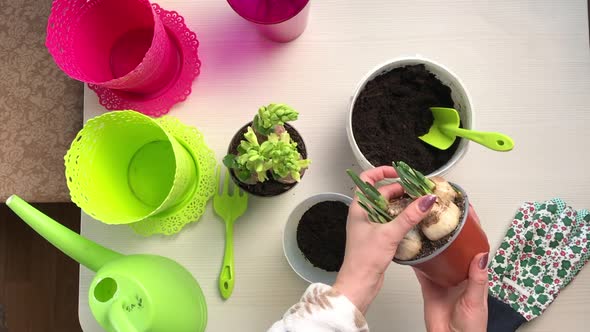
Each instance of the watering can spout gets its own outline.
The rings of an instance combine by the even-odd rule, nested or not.
[[[105,264],[123,256],[118,253],[97,244],[77,234],[41,212],[26,202],[16,195],[12,195],[7,199],[6,204],[13,211],[34,230],[48,241],[67,255],[81,264],[96,272]]]

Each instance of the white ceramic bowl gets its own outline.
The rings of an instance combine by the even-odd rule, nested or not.
[[[451,89],[451,95],[454,102],[454,107],[459,112],[463,128],[469,129],[473,129],[474,116],[469,95],[465,87],[454,73],[442,65],[434,61],[418,56],[414,57],[407,57],[397,58],[386,62],[376,67],[365,75],[361,80],[357,86],[350,105],[347,123],[347,135],[354,155],[360,167],[364,170],[375,168],[365,157],[360,150],[355,140],[352,128],[352,114],[357,97],[364,88],[366,84],[374,78],[395,68],[401,67],[409,65],[424,64],[427,70],[435,75],[444,84]],[[462,139],[456,151],[448,162],[427,176],[443,175],[465,155],[469,140]]]
[[[316,204],[325,201],[340,201],[350,206],[353,198],[337,193],[328,193],[317,194],[306,199],[297,205],[290,215],[285,226],[283,236],[283,246],[284,254],[290,266],[300,277],[308,282],[313,283],[320,282],[331,286],[335,281],[337,272],[329,272],[313,266],[304,256],[297,244],[297,229],[300,219],[307,210]]]

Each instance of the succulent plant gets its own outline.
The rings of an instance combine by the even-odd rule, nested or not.
[[[285,183],[299,182],[304,171],[309,165],[311,161],[307,159],[303,159],[298,149],[297,143],[293,141],[284,127],[285,122],[297,120],[298,112],[284,104],[272,104],[260,107],[253,121],[252,126],[248,128],[237,149],[237,154],[228,154],[223,161],[224,165],[233,170],[238,179],[242,182],[252,184],[259,182],[264,182],[269,179],[269,174],[275,180]]]
[[[260,144],[252,128],[248,127],[243,139],[237,149],[238,155],[230,154],[226,155],[223,162],[226,167],[233,169],[239,180],[245,183],[250,183],[254,174],[257,182],[265,182],[268,178],[268,170],[272,173],[273,178],[282,182],[290,183],[300,181],[302,171],[307,168],[311,161],[307,159],[303,159],[297,148],[297,143],[292,141],[290,135],[286,132],[279,135],[272,133],[269,135],[267,140]]]
[[[285,132],[279,135],[273,133],[268,136],[268,140],[263,143],[263,153],[271,162],[271,170],[276,180],[281,180],[285,182],[299,182],[301,178],[301,171],[308,167],[311,162],[309,159],[303,159],[297,148],[297,144],[291,140],[289,133]]]
[[[248,183],[255,173],[258,182],[263,182],[268,179],[267,172],[270,168],[271,164],[269,160],[261,153],[262,147],[259,143],[255,134],[251,127],[248,127],[248,131],[244,135],[244,140],[241,141],[238,147],[238,155],[228,154],[223,160],[224,165],[229,168],[234,170],[236,175],[240,181]]]

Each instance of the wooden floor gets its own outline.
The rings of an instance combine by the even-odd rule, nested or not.
[[[78,319],[78,280],[79,268],[77,264],[48,243],[33,231],[2,203],[0,209],[0,332],[60,332],[81,331]],[[80,211],[73,203],[44,203],[34,205],[42,211],[71,229],[79,233],[80,221]]]

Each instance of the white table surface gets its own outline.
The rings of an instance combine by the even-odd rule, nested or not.
[[[221,299],[216,285],[223,252],[223,226],[208,206],[205,216],[175,236],[143,238],[127,227],[108,226],[82,215],[82,235],[123,253],[155,253],[176,259],[192,272],[204,290],[209,310],[208,331],[264,331],[296,301],[307,286],[290,268],[283,256],[281,240],[284,222],[295,205],[312,194],[329,191],[351,194],[351,183],[343,171],[355,164],[344,130],[350,97],[359,79],[374,66],[392,57],[420,54],[444,64],[460,76],[470,93],[476,115],[475,128],[509,133],[514,139],[517,147],[510,153],[495,153],[472,143],[464,159],[448,174],[448,178],[462,185],[469,192],[495,251],[517,207],[525,200],[543,200],[558,196],[577,208],[590,208],[589,144],[590,140],[590,61],[586,0],[447,0],[394,1],[386,0],[322,0],[313,2],[308,29],[299,39],[288,44],[277,44],[263,39],[222,0],[163,0],[159,3],[166,9],[179,11],[202,43],[198,51],[204,66],[187,101],[174,107],[170,114],[200,129],[221,160],[233,133],[252,117],[258,106],[271,102],[286,102],[301,112],[295,125],[305,139],[313,163],[300,185],[287,194],[269,200],[252,198],[248,212],[237,222],[235,232],[235,257],[236,283],[233,295],[227,302]],[[392,265],[387,272],[385,285],[366,316],[373,331],[423,331],[422,302],[417,283],[409,268]],[[590,323],[590,268],[586,268],[559,297],[546,313],[521,330],[526,331],[587,331]],[[87,302],[87,292],[93,273],[81,267],[79,314],[84,331],[101,331],[90,312]],[[85,89],[84,116],[86,120],[103,112],[93,92]]]

